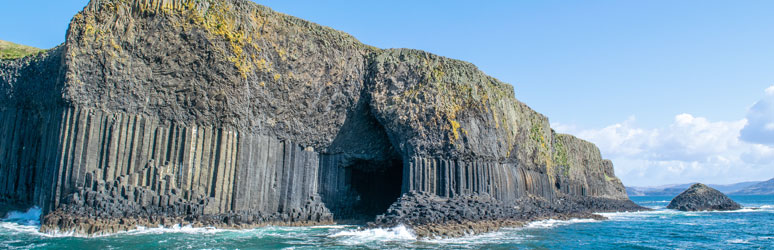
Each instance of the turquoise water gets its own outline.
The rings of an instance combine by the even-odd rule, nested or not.
[[[33,210],[23,213],[13,213],[0,224],[0,248],[19,249],[267,249],[393,249],[401,248],[422,249],[686,249],[774,249],[774,196],[732,196],[732,198],[746,207],[755,207],[760,209],[745,209],[733,212],[681,212],[663,209],[672,197],[633,197],[633,201],[656,211],[629,213],[607,213],[601,214],[611,219],[605,221],[585,220],[557,221],[551,220],[534,222],[523,228],[512,228],[486,234],[450,239],[418,240],[404,227],[360,231],[353,226],[291,227],[267,227],[250,230],[225,230],[186,227],[164,228],[143,228],[125,233],[89,238],[64,235],[46,235],[38,233],[37,218],[39,211]]]

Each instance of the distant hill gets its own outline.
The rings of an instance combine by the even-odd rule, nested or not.
[[[4,60],[9,59],[15,59],[27,56],[28,55],[37,53],[44,50],[37,48],[18,44],[6,41],[0,40],[0,59]]]
[[[626,187],[627,194],[630,196],[676,196],[688,188],[695,183],[688,183],[686,184],[679,184],[650,187]],[[726,194],[730,194],[763,182],[757,181],[753,181],[749,182],[743,182],[732,184],[709,184],[707,185],[718,190]]]
[[[761,182],[732,193],[730,194],[737,195],[774,195],[774,178],[764,182]]]

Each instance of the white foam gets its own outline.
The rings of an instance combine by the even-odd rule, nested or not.
[[[740,239],[730,239],[732,240],[727,240],[728,243],[739,244],[746,244],[750,242],[748,240]]]
[[[657,216],[663,219],[673,216],[680,215],[680,214],[688,216],[696,216],[696,214],[685,213],[675,210],[661,208],[648,211],[626,212],[595,213],[605,217],[611,220],[622,221],[638,220],[644,217],[648,217]]]
[[[178,224],[171,227],[165,227],[160,225],[157,227],[149,227],[137,226],[136,229],[114,233],[102,233],[90,235],[77,233],[73,231],[56,231],[45,233],[39,233],[36,228],[36,233],[41,236],[56,238],[63,237],[95,238],[100,237],[106,237],[118,235],[142,235],[157,234],[174,233],[197,234],[211,234],[228,231],[234,231],[236,230],[221,229],[217,229],[213,227],[194,227],[190,225],[182,225]]]
[[[355,229],[342,231],[329,236],[330,237],[339,239],[343,243],[349,245],[360,245],[368,242],[381,241],[401,241],[416,240],[417,238],[412,230],[403,225],[399,225],[392,228],[378,228],[362,230]]]
[[[661,203],[667,203],[671,201],[667,200],[660,200],[658,201],[648,201],[640,202],[638,203],[645,204]]]
[[[182,225],[178,224],[171,227],[165,227],[160,225],[154,228],[150,228],[139,226],[136,229],[125,232],[119,233],[117,234],[139,235],[148,234],[158,234],[173,233],[196,234],[211,234],[228,231],[233,231],[235,230],[221,229],[217,229],[213,227],[194,227],[191,225]]]
[[[13,222],[24,225],[40,225],[40,217],[42,212],[41,209],[36,206],[30,208],[25,212],[13,211],[9,212],[3,220],[5,222]]]
[[[473,245],[498,244],[504,241],[512,242],[515,240],[520,240],[524,237],[516,236],[511,232],[514,230],[519,230],[514,228],[505,228],[497,231],[480,234],[467,235],[460,237],[452,237],[450,238],[438,237],[427,239],[420,239],[420,241],[428,243],[444,245],[462,245],[466,246]]]
[[[20,233],[37,234],[38,232],[39,227],[38,226],[28,225],[23,225],[18,223],[12,222],[0,222],[0,228],[4,231],[15,233]]]
[[[772,211],[763,207],[767,206],[765,205],[758,208],[754,207],[743,207],[742,209],[725,211],[700,211],[703,213],[742,213],[751,212]]]
[[[573,224],[578,223],[584,223],[597,222],[597,220],[591,219],[577,219],[563,220],[547,219],[549,220],[544,220],[531,222],[526,225],[525,228],[552,228],[558,226]]]
[[[349,225],[322,225],[320,226],[312,226],[309,228],[320,229],[343,229],[349,227],[353,227]]]
[[[774,205],[763,205],[759,207],[761,208],[760,209],[768,210],[773,209],[774,209]]]

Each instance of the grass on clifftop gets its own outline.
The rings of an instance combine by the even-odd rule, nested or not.
[[[17,44],[1,40],[0,41],[0,60],[16,59],[40,52],[44,50],[28,46],[22,45]]]

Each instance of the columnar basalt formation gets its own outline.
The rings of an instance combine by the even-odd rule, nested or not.
[[[544,216],[572,213],[640,209],[630,201],[609,160],[603,160],[595,145],[551,130],[548,119],[515,99],[512,86],[486,75],[471,64],[411,49],[380,49],[364,45],[347,34],[274,11],[246,0],[92,0],[71,22],[65,44],[39,55],[0,63],[0,202],[22,206],[40,205],[44,211],[42,231],[71,230],[86,234],[112,232],[144,225],[184,223],[238,228],[266,224],[298,225],[374,221],[378,215],[400,207],[446,213],[442,208],[401,206],[413,198],[451,200],[489,200],[491,209],[504,212],[465,217],[467,222],[538,218],[513,207],[529,203]],[[402,221],[418,227],[424,224],[409,216],[379,216],[381,225]]]

